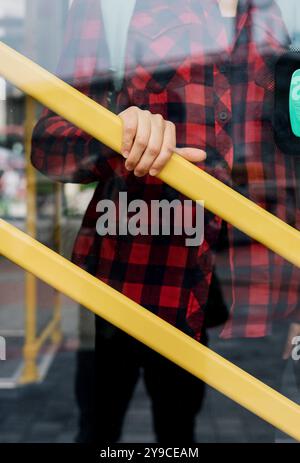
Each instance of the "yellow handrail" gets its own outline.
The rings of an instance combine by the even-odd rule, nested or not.
[[[196,376],[289,435],[300,441],[300,407],[296,404],[237,367],[132,301],[12,226],[0,219],[0,253],[55,288],[120,328]],[[208,208],[299,266],[300,233],[214,179],[178,156],[174,155],[159,177],[181,192],[195,200],[204,199]],[[5,45],[0,43],[0,74],[59,114],[119,152],[121,148],[122,124],[119,118]],[[283,237],[288,245],[283,244]]]
[[[179,156],[176,153],[158,176],[162,180],[191,199],[205,201],[205,207],[248,235],[266,246],[300,268],[300,232],[236,192],[221,182]],[[122,133],[122,120],[117,116],[17,52],[6,45],[0,42],[0,74],[28,94],[35,98],[58,114],[76,125],[117,152],[121,153]]]
[[[166,357],[230,398],[296,439],[300,441],[300,406],[285,397],[191,338],[120,293],[86,272],[48,248],[11,225],[0,219],[0,252],[8,258],[56,289],[110,322]]]

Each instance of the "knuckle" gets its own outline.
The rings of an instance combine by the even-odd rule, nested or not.
[[[165,147],[166,154],[164,155],[168,157],[172,155],[172,154],[175,150],[175,146],[173,146],[169,145]]]
[[[119,113],[119,117],[121,117],[121,118],[126,120],[126,118],[128,118],[132,112],[132,107],[128,107],[130,108],[127,108],[121,112]]]
[[[167,121],[166,124],[168,128],[174,132],[176,132],[176,127],[174,123],[170,121]]]
[[[130,118],[125,121],[124,127],[125,133],[130,135],[135,134],[137,128],[137,124],[136,124],[135,120]]]
[[[137,136],[135,142],[137,147],[140,149],[142,149],[146,148],[147,144],[147,143],[146,139],[140,136],[138,138]]]
[[[152,157],[157,157],[159,155],[160,151],[158,147],[156,146],[151,145],[149,146],[148,146],[147,150],[148,154]]]
[[[171,155],[171,152],[167,152],[165,151],[161,156],[159,160],[160,163],[162,164],[166,163],[169,159]]]
[[[133,137],[136,131],[136,128],[134,124],[133,125],[133,121],[128,121],[125,128],[125,135],[131,137],[132,135]]]
[[[169,151],[165,150],[164,151],[159,157],[155,163],[155,167],[160,168],[161,168],[167,163],[171,156],[172,152],[172,150]]]
[[[135,113],[129,109],[125,112],[122,118],[124,122],[125,127],[131,126],[135,126],[137,118]]]
[[[163,123],[165,122],[163,116],[160,114],[158,113],[153,115],[154,119],[158,121],[159,123]]]

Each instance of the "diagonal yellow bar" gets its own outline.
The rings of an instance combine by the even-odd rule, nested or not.
[[[300,406],[285,397],[224,359],[220,356],[191,338],[123,295],[97,279],[16,228],[0,219],[0,253],[55,288],[102,317],[179,365],[211,386],[289,435],[300,441]]]
[[[10,225],[0,219],[0,253],[58,290],[64,293],[168,358],[251,411],[296,439],[300,441],[300,407],[294,403],[200,344],[124,296]],[[274,217],[175,154],[172,159],[161,174],[160,178],[192,199],[204,199],[208,208],[246,233],[260,241],[292,262],[299,266],[300,233]],[[0,43],[0,73],[24,91],[120,153],[122,129],[122,124],[119,118],[5,45]],[[289,246],[284,246],[283,239],[287,242]]]
[[[169,163],[158,176],[162,180],[193,200],[205,200],[205,207],[248,235],[266,246],[300,268],[300,232],[258,206],[200,169],[185,160],[175,153]],[[121,152],[122,122],[120,118],[42,68],[6,45],[0,42],[0,74],[25,92],[30,95],[55,112],[76,125],[117,152]]]

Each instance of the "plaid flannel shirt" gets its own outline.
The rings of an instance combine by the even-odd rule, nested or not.
[[[272,123],[274,62],[288,44],[288,38],[278,9],[272,0],[241,0],[239,4],[234,40],[231,44],[216,0],[188,0],[184,2],[166,0],[138,1],[131,22],[128,39],[124,85],[116,100],[117,113],[132,105],[158,113],[175,123],[177,131],[177,146],[191,146],[207,150],[207,160],[199,166],[293,226],[299,225],[299,208],[296,204],[295,177],[292,158],[286,156],[274,145]],[[149,203],[154,199],[186,199],[173,189],[152,177],[137,178],[125,169],[123,158],[49,110],[45,110],[34,131],[32,149],[32,161],[36,168],[56,181],[83,183],[98,181],[93,198],[86,212],[74,247],[73,262],[200,341],[209,287],[216,258],[215,252],[222,223],[220,218],[207,211],[205,215],[205,239],[200,247],[185,247],[185,236],[99,236],[96,232],[96,222],[99,217],[95,207],[100,199],[111,198],[117,205],[119,191],[127,192],[129,200],[140,198]],[[232,280],[229,290],[231,302],[230,317],[223,330],[223,336],[263,336],[269,333],[273,318],[290,316],[297,320],[299,305],[299,270],[228,224],[229,258],[225,268]],[[70,13],[63,53],[57,74],[106,107],[112,91],[108,52],[98,0],[75,0]]]

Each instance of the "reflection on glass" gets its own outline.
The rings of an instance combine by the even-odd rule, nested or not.
[[[299,364],[295,351],[300,333],[299,270],[211,213],[205,213],[204,241],[200,246],[186,247],[185,236],[176,232],[184,222],[183,196],[148,173],[155,159],[164,153],[164,163],[171,151],[164,148],[163,142],[220,180],[299,230],[299,159],[281,150],[274,141],[274,111],[276,62],[285,52],[299,45],[299,7],[297,3],[267,0],[219,1],[215,0],[106,2],[95,0],[12,2],[0,1],[0,38],[51,71],[59,60],[56,74],[95,100],[123,117],[124,123],[133,125],[131,144],[143,134],[144,146],[135,148],[135,168],[143,168],[140,176],[118,155],[50,110],[37,108],[32,141],[31,159],[36,171],[37,237],[52,248],[60,241],[62,254],[72,258],[73,262],[261,380],[294,400],[299,401]],[[289,439],[280,435],[270,425],[210,389],[203,403],[205,385],[98,317],[94,329],[94,316],[63,299],[63,330],[65,337],[53,363],[58,388],[63,384],[63,371],[67,362],[74,366],[76,400],[79,412],[79,431],[72,401],[65,396],[65,412],[74,426],[65,439],[71,441],[77,431],[77,442],[114,442],[120,440],[197,441],[266,442]],[[28,194],[33,194],[27,179],[24,140],[24,123],[28,120],[24,95],[0,79],[0,216],[25,228]],[[164,200],[173,207],[169,217],[172,224],[169,236],[125,232],[100,236],[97,231],[102,201],[111,201],[112,208],[120,209],[120,192],[126,194],[128,216],[109,217],[106,230],[121,230],[138,212],[133,201],[142,201],[147,208],[135,222],[136,230],[151,224],[153,203]],[[39,289],[38,325],[44,326],[55,304],[55,295],[42,285]],[[22,328],[21,309],[22,297],[16,301],[10,296],[17,309],[18,329]],[[11,270],[16,288],[21,288],[23,276]],[[1,260],[0,271],[7,286],[7,262]],[[36,429],[25,438],[31,441],[43,439]],[[58,206],[62,208],[59,239],[56,224]],[[10,326],[10,315],[1,316],[0,320],[4,329]],[[156,145],[153,155],[145,150],[150,141]],[[62,424],[50,413],[44,419]],[[58,432],[51,436],[45,434],[44,439],[56,441]],[[51,369],[43,381],[53,380]],[[163,209],[160,224],[170,211]],[[62,197],[57,189],[56,183],[62,184]],[[167,132],[167,120],[175,124]],[[29,400],[34,400],[36,393],[33,389]]]

